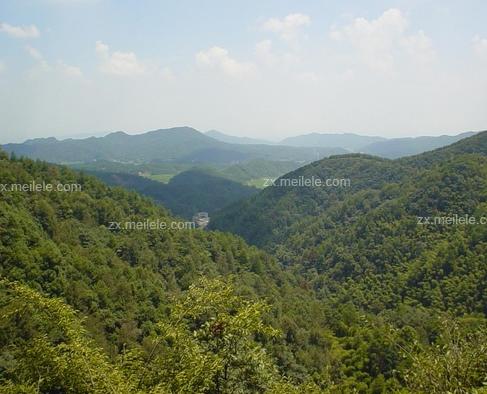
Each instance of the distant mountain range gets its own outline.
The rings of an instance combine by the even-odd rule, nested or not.
[[[168,129],[161,129],[140,134],[130,135],[120,131],[101,137],[59,140],[53,137],[33,139],[20,143],[6,144],[1,147],[6,151],[21,156],[58,163],[87,163],[97,161],[107,161],[123,163],[140,163],[163,162],[224,165],[243,163],[254,160],[308,162],[318,160],[328,156],[353,152],[370,154],[387,158],[395,158],[412,155],[439,148],[475,134],[471,131],[454,136],[423,137],[386,139],[382,137],[364,136],[350,133],[340,134],[324,134],[314,133],[288,138],[276,144],[268,141],[242,137],[235,137],[213,130],[205,134],[189,127],[177,127]]]
[[[387,158],[396,158],[413,155],[432,150],[451,144],[465,138],[472,136],[476,132],[467,132],[452,136],[447,135],[437,136],[426,136],[403,138],[395,138],[389,139],[377,136],[367,136],[350,133],[311,133],[287,138],[277,143],[267,142],[263,140],[256,140],[239,137],[230,136],[217,131],[213,131],[206,134],[220,141],[232,142],[237,144],[258,143],[276,144],[280,145],[298,147],[313,147],[342,148],[349,152],[364,153]]]
[[[363,148],[363,147],[373,143],[386,140],[387,138],[366,136],[349,133],[339,134],[330,134],[313,133],[309,134],[286,138],[279,143],[289,146],[294,146],[321,147],[325,146],[330,147],[340,147],[353,152],[358,151]]]
[[[453,136],[444,135],[435,137],[426,136],[411,138],[399,138],[379,141],[370,144],[360,149],[361,152],[388,158],[397,158],[405,156],[409,156],[436,149],[456,142],[476,134],[475,132],[466,132],[464,133]]]
[[[198,163],[236,163],[259,159],[280,161],[287,160],[305,162],[315,160],[335,154],[347,153],[342,148],[310,147],[299,147],[268,145],[232,144],[216,140],[190,127],[178,127],[176,128],[155,130],[142,134],[130,135],[120,131],[103,137],[95,138],[58,140],[54,138],[49,138],[29,140],[19,144],[7,144],[2,147],[5,151],[21,156],[57,163],[76,163],[100,160],[141,163],[154,161],[167,162]]]
[[[208,136],[217,140],[228,143],[235,144],[258,144],[275,145],[278,143],[267,140],[257,139],[246,137],[230,136],[232,135],[225,134],[216,130],[211,130],[204,133]]]

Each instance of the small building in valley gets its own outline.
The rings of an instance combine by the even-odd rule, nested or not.
[[[192,219],[198,228],[204,228],[209,224],[210,218],[208,214],[208,212],[197,212],[199,213],[195,213]]]

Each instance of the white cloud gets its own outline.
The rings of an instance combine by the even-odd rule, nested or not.
[[[264,30],[270,31],[279,35],[283,39],[289,41],[295,40],[297,36],[300,29],[301,28],[310,24],[311,20],[309,16],[304,14],[298,13],[293,13],[295,14],[290,14],[283,18],[271,18],[264,22],[262,26]]]
[[[26,49],[29,55],[33,58],[37,60],[42,60],[43,58],[43,57],[39,51],[35,48],[30,46],[26,46]]]
[[[403,47],[410,56],[414,59],[420,62],[426,63],[432,61],[436,55],[432,41],[421,29],[419,32],[413,35],[408,36],[403,39],[401,43]]]
[[[66,64],[64,62],[60,61],[59,61],[57,65],[58,70],[59,70],[65,75],[71,77],[82,77],[83,75],[81,69],[78,67]]]
[[[272,66],[276,63],[277,59],[276,55],[273,54],[272,49],[272,41],[270,40],[265,40],[260,42],[255,45],[255,53],[258,60],[268,66]]]
[[[205,68],[216,69],[231,77],[235,77],[239,78],[253,75],[256,71],[255,64],[244,62],[239,62],[229,56],[228,50],[217,46],[215,46],[205,51],[202,51],[196,54],[196,63],[201,67]]]
[[[38,68],[36,69],[32,69],[29,74],[32,76],[40,72],[45,71],[53,71],[58,72],[65,76],[72,77],[82,77],[83,75],[81,69],[78,67],[66,64],[62,61],[58,61],[55,66],[51,66],[45,59],[41,52],[37,49],[31,46],[26,46],[25,48],[29,55],[37,62]]]
[[[424,62],[433,59],[435,53],[431,39],[422,31],[412,34],[407,34],[407,30],[409,23],[407,19],[399,9],[392,8],[386,11],[376,19],[372,20],[368,20],[364,18],[356,18],[351,24],[339,29],[332,29],[329,36],[336,41],[347,41],[356,49],[359,54],[361,61],[371,68],[380,71],[391,71],[394,65],[395,55],[398,53],[406,53],[411,56],[414,60]]]
[[[96,51],[101,61],[99,69],[104,73],[120,76],[130,76],[143,74],[146,72],[146,68],[143,64],[139,62],[134,52],[118,52],[120,51],[110,52],[109,46],[100,41],[96,41]]]
[[[40,32],[35,25],[25,26],[15,26],[5,23],[0,23],[0,32],[4,32],[10,36],[17,38],[36,38],[40,36]]]
[[[382,14],[379,18],[370,21],[364,18],[356,18],[353,23],[339,30],[334,29],[331,33],[331,37],[336,40],[347,40],[358,50],[363,61],[372,68],[384,71],[390,69],[393,64],[393,57],[391,51],[396,40],[401,37],[407,26],[407,21],[399,9],[389,9]]]
[[[302,63],[302,59],[300,57],[295,51],[284,51],[278,52],[273,49],[273,44],[271,40],[265,40],[257,43],[255,46],[255,56],[258,63],[270,68],[274,72],[278,71],[282,73],[287,73],[296,71],[296,67]]]
[[[473,48],[476,55],[483,59],[487,60],[487,38],[482,38],[478,35],[473,38]]]
[[[26,46],[25,48],[29,55],[38,62],[39,66],[40,66],[45,69],[49,68],[49,66],[40,51],[35,48],[30,46]]]

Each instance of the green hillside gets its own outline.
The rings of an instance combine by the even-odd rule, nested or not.
[[[284,175],[279,179],[299,179],[299,177],[309,178],[316,177],[324,180],[331,178],[350,180],[350,187],[281,187],[277,186],[269,187],[260,193],[248,199],[227,208],[215,216],[212,227],[236,233],[242,236],[251,243],[262,246],[278,243],[285,238],[290,226],[306,217],[314,217],[348,196],[364,189],[379,189],[389,183],[399,182],[407,173],[403,166],[385,159],[370,156],[354,154],[339,156],[334,156],[326,160],[315,162]]]
[[[415,217],[461,211],[480,217],[485,213],[486,159],[478,154],[457,155],[425,169],[362,155],[336,157],[298,169],[326,177],[334,170],[343,177],[357,174],[347,190],[285,194],[286,188],[268,187],[258,197],[271,195],[279,206],[265,205],[272,214],[263,220],[281,220],[278,209],[287,208],[287,229],[278,224],[263,245],[275,256],[249,245],[232,234],[192,229],[138,194],[106,186],[92,177],[68,169],[26,159],[13,159],[0,155],[0,178],[3,186],[0,198],[0,386],[5,393],[177,393],[260,393],[439,392],[480,388],[485,380],[486,366],[485,297],[487,226],[450,227],[418,225]],[[31,183],[79,185],[74,192],[8,190],[8,186]],[[249,215],[249,204],[237,211],[240,218]],[[300,197],[299,212],[291,205]],[[327,204],[318,203],[317,197],[330,200]],[[157,229],[143,226],[157,223]]]
[[[25,349],[34,352],[36,342],[46,334],[55,342],[43,343],[50,351],[63,353],[63,348],[53,347],[57,342],[69,346],[82,340],[76,336],[67,338],[60,331],[79,325],[78,319],[83,317],[88,337],[94,340],[95,353],[109,355],[107,363],[114,362],[128,349],[143,360],[151,354],[151,345],[174,302],[192,284],[204,278],[224,278],[229,283],[235,283],[237,293],[251,299],[265,299],[273,305],[273,314],[266,314],[266,319],[278,327],[284,318],[282,305],[291,305],[308,300],[310,307],[314,302],[310,292],[297,288],[293,277],[283,271],[274,259],[231,235],[178,227],[182,222],[170,217],[167,212],[136,194],[119,189],[110,189],[94,178],[63,168],[26,160],[9,160],[2,154],[0,161],[0,176],[5,184],[20,184],[39,183],[80,185],[82,191],[66,192],[42,192],[2,191],[0,206],[0,245],[2,288],[0,302],[6,320],[2,320],[2,335],[0,339],[0,380],[35,386],[40,372],[42,392],[71,390],[68,376],[53,377],[49,370],[56,367],[47,360],[36,360],[43,372],[27,370]],[[138,229],[132,224],[146,222],[176,224],[176,229]],[[17,316],[10,308],[14,303],[39,303],[33,310]],[[76,315],[50,297],[58,297],[77,311]],[[301,318],[293,318],[286,312],[285,320],[302,327]],[[285,358],[294,364],[293,349]],[[301,370],[295,372],[304,380],[306,372]],[[52,317],[40,324],[38,319],[45,320],[45,314]],[[256,322],[255,332],[259,331],[260,323]],[[79,392],[102,392],[85,389]],[[142,369],[136,373],[151,374]],[[250,336],[254,329],[246,328]],[[272,376],[272,366],[267,371]],[[56,334],[51,338],[50,329]],[[12,313],[12,320],[6,319]]]
[[[269,188],[254,196],[230,207],[219,213],[213,222],[213,227],[239,234],[252,243],[261,246],[277,244],[286,239],[291,226],[308,218],[312,220],[321,214],[325,215],[329,209],[334,208],[348,200],[361,198],[369,192],[381,192],[380,196],[387,196],[386,190],[396,186],[400,188],[409,183],[416,184],[432,170],[431,166],[454,160],[465,154],[487,155],[487,131],[446,147],[430,152],[411,157],[394,160],[383,159],[372,156],[356,154],[336,156],[312,163],[282,176],[284,180],[304,178],[335,179],[349,179],[349,187],[299,187],[276,186]],[[468,196],[469,190],[465,190],[465,195]]]
[[[120,186],[133,190],[150,197],[167,208],[175,215],[190,219],[196,212],[205,211],[211,215],[216,211],[237,201],[255,194],[258,190],[206,171],[194,169],[179,173],[173,177],[165,184],[135,175],[121,173],[101,172],[90,172],[109,185]]]

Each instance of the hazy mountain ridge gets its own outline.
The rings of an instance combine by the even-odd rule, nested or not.
[[[360,149],[365,153],[388,158],[397,158],[405,156],[410,156],[443,147],[472,136],[476,134],[475,132],[467,132],[452,136],[447,135],[437,136],[427,136],[404,138],[397,138],[383,141],[379,141],[365,146]]]
[[[205,133],[205,135],[220,141],[235,144],[259,144],[276,145],[277,143],[270,141],[266,140],[247,137],[242,137],[229,135],[215,130],[210,130]]]
[[[293,137],[289,137],[279,142],[284,145],[297,146],[312,146],[317,147],[317,146],[340,147],[348,150],[354,152],[358,151],[365,146],[374,142],[386,140],[384,137],[360,135],[352,133],[312,133],[308,134]]]
[[[387,158],[396,158],[413,155],[436,149],[451,144],[460,140],[474,135],[477,132],[466,132],[455,135],[427,136],[396,138],[388,138],[377,136],[369,136],[352,133],[317,133],[317,132],[289,137],[275,143],[262,140],[258,140],[248,139],[244,137],[235,137],[216,131],[211,131],[206,134],[212,136],[218,140],[240,144],[247,144],[253,141],[257,143],[269,144],[299,147],[317,147],[340,148],[344,149],[350,152],[364,153]]]
[[[345,153],[341,148],[311,148],[262,145],[254,145],[230,144],[216,140],[190,127],[178,127],[176,128],[155,130],[141,134],[131,135],[121,132],[111,133],[104,137],[93,137],[77,140],[73,139],[61,140],[53,139],[31,140],[27,143],[3,145],[3,149],[9,153],[13,152],[17,155],[59,163],[89,162],[96,160],[101,160],[143,163],[153,161],[194,162],[225,162],[229,163],[256,159],[310,161],[333,154]]]

